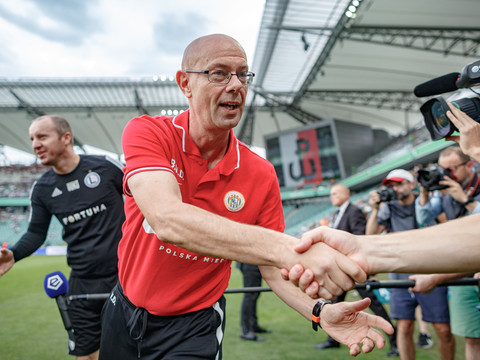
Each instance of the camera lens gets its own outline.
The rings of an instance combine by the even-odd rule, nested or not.
[[[432,103],[431,109],[431,113],[434,120],[433,124],[437,130],[440,134],[447,134],[450,129],[450,122],[445,113],[440,102],[440,101],[437,100]]]
[[[448,105],[442,97],[437,97],[430,100],[423,104],[420,109],[424,117],[424,121],[427,129],[431,136],[432,140],[438,140],[444,138],[452,133],[455,129],[446,115],[446,113],[449,109]]]
[[[440,140],[450,135],[458,129],[451,123],[446,114],[446,112],[450,110],[445,100],[441,97],[437,97],[427,101],[427,102],[422,105],[420,109],[424,117],[425,125],[431,136],[432,140]],[[464,98],[451,102],[459,109],[464,112],[474,120],[480,122],[480,98]]]

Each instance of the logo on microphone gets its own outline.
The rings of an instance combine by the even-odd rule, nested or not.
[[[55,290],[55,291],[59,289],[62,285],[64,282],[62,278],[57,274],[55,274],[55,275],[48,278],[47,281],[46,287],[49,289]]]

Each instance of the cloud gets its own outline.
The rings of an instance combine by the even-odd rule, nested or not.
[[[194,39],[205,34],[208,23],[208,19],[200,14],[194,12],[188,11],[180,16],[175,13],[163,13],[161,19],[154,24],[153,29],[154,43],[159,51],[172,55],[182,54],[186,46]]]
[[[11,77],[97,77],[172,75],[179,69],[184,49],[191,41],[200,36],[213,33],[224,33],[237,39],[244,47],[251,61],[263,7],[265,0],[242,0],[242,8],[248,9],[246,16],[244,11],[232,11],[238,7],[238,2],[233,0],[95,0],[20,0],[0,1],[0,75]]]
[[[100,22],[88,12],[89,5],[96,5],[99,0],[72,0],[68,1],[42,0],[23,1],[18,0],[10,3],[10,8],[4,5],[0,5],[0,17],[9,22],[16,27],[47,40],[71,46],[78,46],[82,45],[87,37],[100,30]]]

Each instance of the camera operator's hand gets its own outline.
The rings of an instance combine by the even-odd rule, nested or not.
[[[444,194],[449,194],[453,197],[452,198],[459,202],[463,203],[467,201],[469,197],[465,193],[461,185],[456,181],[445,175],[443,180],[439,181],[439,184],[442,185],[449,186],[445,189],[439,191]]]
[[[369,205],[378,210],[381,200],[380,201],[380,196],[378,192],[374,190],[372,190],[369,194]]]
[[[426,188],[419,184],[420,192],[419,198],[420,197],[419,201],[421,206],[425,206],[428,203],[429,199],[429,192]]]
[[[451,110],[446,113],[451,122],[456,126],[460,133],[460,136],[449,136],[445,139],[457,142],[460,146],[463,152],[471,157],[480,163],[480,124],[453,105],[449,102],[449,106]]]

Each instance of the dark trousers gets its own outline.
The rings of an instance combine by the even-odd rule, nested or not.
[[[187,360],[194,359],[213,360],[222,359],[222,341],[225,328],[225,297],[221,297],[218,302],[211,307],[202,310],[175,316],[159,316],[148,313],[147,311],[132,304],[124,294],[119,284],[117,284],[105,304],[102,315],[102,332],[100,346],[100,360],[132,360],[136,359],[149,360]]]
[[[372,310],[374,314],[381,317],[386,320],[393,325],[389,316],[387,312],[372,290],[368,291],[365,289],[357,289],[359,295],[363,298],[367,297],[371,299],[370,309]],[[396,326],[394,334],[388,336],[391,347],[396,347]],[[343,293],[343,294],[335,298],[332,302],[337,303],[344,301],[347,293]],[[328,335],[327,341],[333,344],[337,344],[339,343]]]
[[[257,312],[257,301],[260,295],[259,291],[258,292],[244,293],[241,309],[241,325],[242,333],[245,334],[249,332],[253,332],[258,327]],[[240,263],[236,264],[242,272],[243,276],[243,280],[244,287],[261,287],[262,277],[258,266]]]

